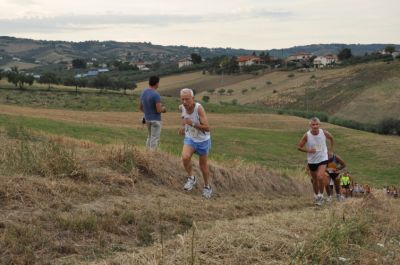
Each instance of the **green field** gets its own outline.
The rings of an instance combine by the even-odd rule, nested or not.
[[[210,158],[217,161],[226,162],[239,160],[249,163],[264,165],[269,168],[280,170],[284,169],[297,170],[305,166],[305,154],[297,151],[296,146],[304,131],[300,130],[285,130],[273,128],[245,127],[233,128],[225,127],[220,123],[212,132],[212,150]],[[400,137],[385,136],[337,127],[333,127],[328,130],[335,136],[335,151],[342,156],[348,165],[357,182],[372,184],[376,186],[391,185],[398,185],[400,182],[399,178],[400,164],[396,158],[400,155]],[[26,129],[91,141],[101,144],[113,144],[128,143],[143,147],[146,136],[145,128],[135,129],[116,127],[104,127],[95,125],[56,121],[37,118],[0,115],[0,126],[7,128],[11,126],[22,126]],[[177,156],[180,154],[182,138],[177,135],[177,128],[163,128],[162,134],[161,149]],[[308,122],[304,120],[305,127]]]

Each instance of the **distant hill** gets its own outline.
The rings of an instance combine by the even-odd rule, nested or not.
[[[295,46],[290,48],[278,49],[273,49],[269,51],[270,55],[278,57],[286,57],[290,55],[294,54],[298,52],[304,52],[311,53],[315,55],[336,54],[343,48],[347,48],[351,49],[353,55],[361,56],[367,53],[373,53],[384,49],[388,44],[345,44],[338,43],[334,44],[316,44],[300,46]],[[389,44],[395,46],[396,50],[400,50],[400,45]]]
[[[252,54],[253,50],[225,48],[190,47],[186,46],[169,46],[155,45],[149,42],[127,42],[105,41],[94,41],[76,42],[36,40],[4,36],[0,36],[0,67],[14,60],[20,60],[27,63],[46,64],[70,61],[75,58],[84,58],[89,59],[96,58],[97,61],[102,61],[116,59],[131,61],[139,61],[169,63],[190,56],[191,53],[199,53],[203,58],[207,58],[224,55],[235,56]],[[341,49],[345,47],[350,48],[355,55],[360,55],[373,52],[384,49],[388,44],[312,44],[314,45],[298,46],[283,49],[261,50],[254,51],[258,54],[263,51],[268,52],[273,56],[280,57],[286,57],[297,52],[308,52],[317,55],[331,53],[335,54]],[[400,49],[399,44],[395,48]]]

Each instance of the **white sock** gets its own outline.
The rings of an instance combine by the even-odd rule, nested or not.
[[[318,197],[321,198],[323,197],[323,194],[319,193],[318,192]]]

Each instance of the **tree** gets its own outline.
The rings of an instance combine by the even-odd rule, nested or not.
[[[94,87],[102,90],[108,88],[112,87],[112,83],[109,77],[105,75],[101,74],[102,75],[97,75],[93,82],[93,85]]]
[[[208,102],[210,98],[210,97],[206,95],[202,97],[202,99],[204,102]]]
[[[201,56],[195,53],[192,53],[191,55],[191,59],[193,63],[194,64],[198,64],[202,62],[202,60]]]
[[[12,67],[10,72],[7,73],[7,76],[8,82],[13,83],[16,87],[18,86],[21,90],[22,88],[23,90],[25,82],[31,86],[32,85],[34,81],[34,77],[31,75],[27,75],[24,73],[19,72],[18,67],[14,66],[16,67]]]
[[[228,89],[227,92],[229,95],[233,95],[231,94],[235,91],[232,89]]]
[[[224,94],[226,90],[222,88],[218,90],[218,92],[220,95]]]
[[[341,60],[346,60],[352,57],[352,54],[351,49],[347,48],[343,48],[340,52],[339,50],[338,56],[338,59]]]
[[[72,60],[72,64],[73,68],[78,69],[85,69],[87,65],[86,61],[83,59],[81,59],[77,58],[79,59],[74,59]]]
[[[41,75],[41,77],[39,79],[39,83],[45,84],[49,84],[48,85],[49,90],[51,88],[51,84],[57,84],[59,83],[59,79],[57,77],[55,73],[48,72]]]
[[[395,46],[393,45],[387,45],[384,50],[385,50],[386,53],[390,53],[391,55],[395,50]]]
[[[121,89],[121,87],[124,91],[125,96],[126,95],[126,91],[127,89],[134,90],[137,86],[136,82],[126,79],[119,79],[114,82],[115,88]]]
[[[215,91],[215,89],[211,88],[212,89],[208,89],[207,92],[211,94],[213,94]]]

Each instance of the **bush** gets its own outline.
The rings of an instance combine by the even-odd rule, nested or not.
[[[210,97],[205,95],[205,96],[202,97],[202,100],[205,102],[209,102]]]
[[[379,122],[377,126],[377,132],[383,134],[389,134],[396,135],[400,135],[400,120],[397,120],[392,118],[388,118]]]
[[[221,88],[221,89],[218,90],[218,92],[220,95],[224,94],[226,90]]]
[[[287,76],[290,78],[291,78],[295,76],[295,75],[296,74],[292,73]]]
[[[249,91],[248,90],[248,89],[244,89],[240,92],[243,94],[244,94]]]
[[[267,85],[271,85],[273,83],[271,81],[267,81],[266,83]]]

